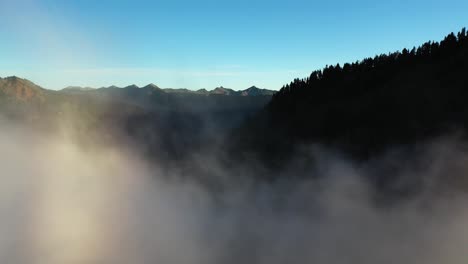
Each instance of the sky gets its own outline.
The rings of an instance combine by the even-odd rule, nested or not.
[[[73,0],[0,0],[0,77],[15,75],[32,81],[48,89],[59,89],[69,86],[103,87],[112,85],[123,86],[134,84],[141,86],[152,83],[164,88],[212,89],[221,86],[237,89],[244,89],[253,86],[277,90],[294,79],[308,76],[312,71],[331,64],[351,62],[375,55],[413,47],[429,40],[440,40],[450,32],[455,32],[468,25],[468,0],[433,1],[429,0],[383,1],[303,0],[236,0],[226,1],[204,0],[200,1],[166,0],[143,1]]]

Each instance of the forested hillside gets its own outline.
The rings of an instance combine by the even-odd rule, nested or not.
[[[466,133],[468,126],[468,40],[466,29],[462,29],[458,34],[451,33],[439,42],[427,42],[418,47],[364,59],[358,62],[327,66],[322,70],[313,71],[306,79],[296,79],[276,93],[264,111],[260,113],[236,131],[235,143],[231,145],[237,154],[241,153],[245,158],[257,157],[273,167],[279,167],[291,158],[291,153],[305,146],[315,143],[338,149],[356,159],[367,159],[393,146],[403,146],[423,141],[428,138],[450,133]]]

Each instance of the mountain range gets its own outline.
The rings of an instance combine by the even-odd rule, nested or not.
[[[96,88],[75,86],[70,86],[63,89],[60,91],[67,92],[94,92],[98,90],[109,89],[142,89],[148,91],[161,91],[166,93],[177,94],[184,94],[207,95],[215,95],[238,96],[272,96],[276,91],[265,89],[259,88],[255,86],[252,86],[244,90],[235,90],[221,86],[216,88],[212,90],[201,89],[197,90],[192,90],[184,88],[160,88],[156,85],[151,83],[143,87],[139,87],[135,85],[132,85],[124,87],[111,86],[107,87]]]
[[[0,97],[7,103],[13,104],[13,102],[41,102],[44,107],[55,102],[76,101],[99,101],[102,103],[119,103],[142,108],[148,111],[170,111],[208,113],[212,113],[228,109],[232,110],[253,109],[266,104],[275,92],[271,90],[261,89],[254,86],[244,90],[236,91],[232,89],[222,87],[218,87],[210,91],[203,89],[199,90],[179,89],[162,89],[154,84],[149,84],[143,87],[132,85],[121,88],[116,86],[97,88],[70,86],[58,91],[45,89],[35,84],[28,80],[13,76],[12,77],[0,78]]]
[[[275,91],[260,89],[255,86],[239,91],[222,87],[215,88],[211,91],[203,90],[194,91],[186,89],[162,89],[153,84],[140,87],[133,85],[121,88],[114,86],[104,88],[76,87],[71,86],[58,91],[45,89],[28,80],[13,76],[0,79],[0,117],[16,121],[25,122],[39,130],[57,131],[67,127],[67,132],[86,141],[92,140],[119,142],[130,142],[140,146],[147,156],[156,156],[160,159],[174,162],[193,153],[193,150],[212,144],[246,119],[262,109],[270,100]]]

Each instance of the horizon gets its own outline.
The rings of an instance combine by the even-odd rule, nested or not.
[[[16,78],[25,80],[33,83],[39,86],[44,89],[50,90],[54,90],[58,91],[71,88],[97,89],[114,88],[126,88],[134,86],[138,88],[143,88],[149,86],[154,86],[160,89],[165,90],[184,90],[199,91],[201,90],[212,91],[219,88],[223,89],[227,89],[235,91],[243,91],[249,89],[254,88],[262,90],[266,89],[267,90],[271,90],[271,89],[255,86],[257,85],[252,85],[246,88],[236,89],[228,87],[220,86],[215,87],[211,88],[204,87],[199,89],[192,89],[184,87],[161,87],[154,83],[149,83],[145,85],[128,84],[123,86],[111,85],[99,87],[83,86],[69,85],[65,87],[58,89],[50,89],[37,84],[34,80],[32,80],[15,75],[8,76],[0,76],[0,79]]]
[[[254,86],[272,90],[278,90],[293,79],[307,77],[312,71],[331,65],[355,62],[364,58],[414,47],[428,41],[439,41],[450,32],[455,32],[468,25],[468,19],[464,12],[468,7],[468,3],[459,0],[441,3],[423,1],[386,3],[335,1],[331,3],[296,1],[285,3],[262,1],[249,2],[179,1],[138,2],[82,1],[73,3],[54,0],[5,0],[0,9],[0,35],[5,36],[0,43],[0,76],[18,76],[29,80],[46,89],[59,90],[69,86],[92,87],[126,86],[133,84],[141,87],[153,82],[161,87],[194,90],[215,88],[221,86],[239,90]]]

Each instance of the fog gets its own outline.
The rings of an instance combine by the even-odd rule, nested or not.
[[[199,157],[192,162],[202,162],[223,186],[222,191],[215,193],[199,181],[175,171],[163,170],[156,160],[147,160],[136,151],[121,145],[84,147],[65,132],[45,135],[23,127],[2,122],[0,134],[0,218],[0,263],[20,264],[117,263],[329,263],[467,263],[468,219],[467,200],[463,192],[451,187],[441,187],[441,179],[459,179],[465,175],[467,156],[460,141],[443,139],[427,145],[405,157],[406,150],[397,149],[366,163],[355,163],[342,158],[336,153],[315,147],[310,147],[310,152],[317,157],[317,168],[309,172],[297,172],[293,166],[288,171],[291,179],[265,183],[248,181],[256,175],[242,175],[227,169],[217,162],[214,154]],[[381,173],[396,174],[404,180],[415,174],[422,179],[418,193],[392,203],[376,202],[378,194],[375,188],[365,180]],[[255,167],[256,163],[244,166]]]

